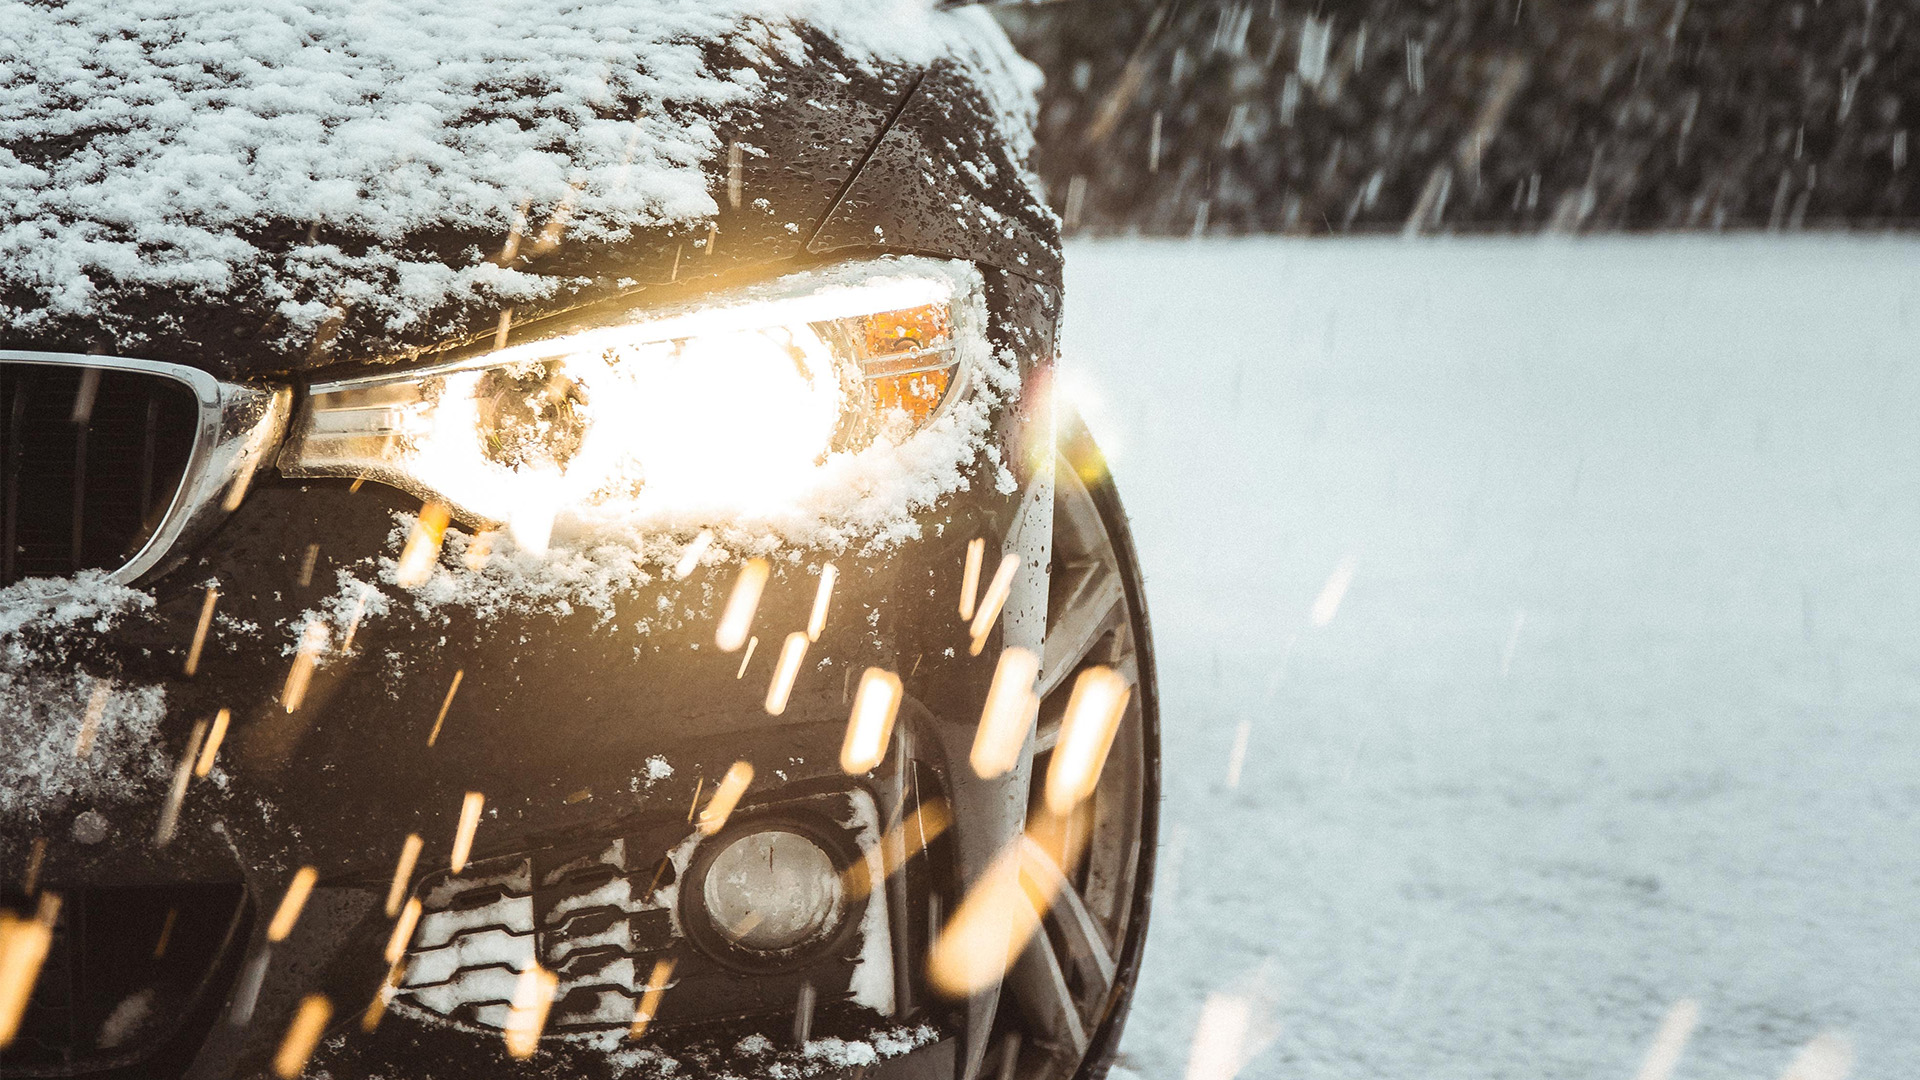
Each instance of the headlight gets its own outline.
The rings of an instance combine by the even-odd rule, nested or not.
[[[763,511],[804,495],[830,457],[905,438],[962,393],[973,359],[984,349],[978,275],[964,264],[905,258],[873,261],[795,276],[701,304],[521,344],[427,369],[313,385],[279,464],[286,475],[364,477],[443,503],[472,525],[506,525],[541,548],[554,516],[570,507],[607,506],[679,520]]]

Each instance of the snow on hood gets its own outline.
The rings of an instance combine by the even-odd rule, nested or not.
[[[522,205],[541,218],[566,205],[571,236],[618,241],[643,228],[700,221],[716,213],[706,167],[720,148],[714,118],[754,98],[766,67],[806,60],[802,24],[824,33],[857,64],[926,63],[941,55],[969,55],[981,69],[1012,74],[986,87],[996,102],[1025,118],[1034,76],[982,13],[933,11],[930,0],[446,0],[366,4],[350,0],[78,0],[57,4],[0,0],[0,298],[0,322],[24,328],[98,307],[102,294],[162,288],[265,302],[286,320],[287,333],[310,336],[338,303],[375,315],[396,332],[442,304],[484,297],[507,304],[553,293],[558,280],[501,266],[477,250],[450,261],[402,244],[426,230],[451,229],[506,237]],[[269,232],[313,224],[317,242],[289,244]]]

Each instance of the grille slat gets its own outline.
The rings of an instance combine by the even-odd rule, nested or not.
[[[0,414],[6,429],[0,439],[5,457],[0,477],[5,493],[0,505],[0,586],[31,576],[67,576],[84,569],[116,569],[132,559],[160,527],[189,467],[199,426],[199,406],[190,386],[152,371],[6,360],[0,363]]]

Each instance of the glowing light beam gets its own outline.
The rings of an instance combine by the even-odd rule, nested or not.
[[[13,1041],[51,943],[53,930],[61,904],[61,898],[52,892],[41,895],[34,917],[25,919],[0,911],[0,1048]]]
[[[759,602],[770,573],[770,565],[766,559],[749,559],[741,568],[716,631],[716,643],[724,652],[732,652],[744,644]]]
[[[657,1014],[660,1001],[669,984],[676,962],[671,958],[664,958],[656,961],[638,1004],[627,1037],[636,1040],[642,1037]]]
[[[1046,805],[1053,814],[1063,817],[1094,791],[1132,690],[1124,678],[1111,667],[1095,666],[1085,670],[1077,678],[1062,721],[1059,739],[1050,763],[1045,788]]]
[[[829,562],[822,567],[815,597],[809,619],[806,635],[809,642],[817,642],[824,629],[832,594],[837,578],[837,567]]]
[[[674,569],[675,580],[684,580],[697,568],[703,555],[711,546],[714,540],[714,534],[709,530],[703,529],[685,548]]]
[[[450,515],[449,508],[443,503],[429,502],[423,505],[400,556],[396,571],[396,584],[406,588],[413,588],[426,583],[437,563]]]
[[[717,785],[716,789],[708,803],[699,815],[698,827],[704,835],[713,835],[721,830],[753,779],[754,770],[751,764],[745,761],[736,761]]]
[[[958,608],[961,620],[969,621],[974,617],[978,596],[978,590],[984,555],[985,538],[975,538],[968,543]]]
[[[301,913],[317,880],[317,870],[312,866],[303,866],[294,875],[274,915],[267,932],[268,941],[276,943],[283,941],[289,936]]]
[[[1039,702],[1034,692],[1040,666],[1040,658],[1033,651],[1011,646],[1002,653],[989,689],[970,757],[971,764],[978,777],[989,779],[1003,775],[1015,766],[1037,713]]]
[[[196,673],[219,595],[217,588],[209,586],[206,591],[196,628],[184,665],[184,673],[190,677]]]
[[[530,1058],[537,1048],[539,1037],[544,1027],[559,977],[535,962],[522,971],[516,983],[503,1033],[509,1055],[517,1059]]]
[[[420,835],[411,833],[404,839],[386,900],[385,911],[389,918],[396,916],[399,912],[420,853],[423,847],[423,841]]]
[[[1682,999],[1674,1004],[1667,1013],[1659,1026],[1636,1075],[1636,1080],[1670,1080],[1673,1073],[1698,1022],[1700,1010],[1699,1003],[1691,999]]]
[[[809,640],[805,633],[797,631],[788,635],[782,646],[764,703],[767,713],[778,716],[783,713],[789,701],[794,681],[807,651]]]
[[[302,633],[301,640],[284,686],[281,699],[284,710],[289,714],[295,712],[304,701],[319,654],[325,649],[328,638],[328,631],[325,623],[315,620],[308,623]]]
[[[284,1080],[292,1080],[300,1074],[313,1052],[333,1011],[331,1001],[322,994],[309,994],[303,1000],[281,1043],[273,1061],[274,1074]]]
[[[853,775],[862,774],[878,766],[885,757],[898,708],[903,695],[901,680],[895,673],[870,666],[864,671],[854,699],[839,762],[844,772]]]
[[[970,627],[970,654],[977,656],[982,652],[986,639],[1009,597],[1014,576],[1020,564],[1020,556],[1014,553],[1006,553],[987,588],[985,595],[974,614]]]
[[[1336,615],[1355,573],[1357,562],[1353,556],[1347,556],[1334,570],[1318,595],[1311,609],[1310,618],[1312,625],[1319,628],[1329,625]]]
[[[453,677],[449,688],[438,713],[427,742],[428,747],[434,746],[448,712],[463,679],[465,669],[457,669]]]
[[[889,878],[944,833],[952,823],[950,807],[944,799],[935,798],[921,805],[882,838],[878,846],[881,880]],[[842,875],[843,890],[848,899],[856,901],[868,895],[875,886],[868,859],[859,859],[850,864]]]
[[[405,954],[421,915],[423,905],[417,897],[408,900],[396,921],[383,955],[389,964],[397,964]]]
[[[193,770],[195,777],[204,778],[209,775],[215,763],[217,753],[227,732],[230,722],[230,710],[222,707],[217,712]]]
[[[484,804],[483,793],[469,791],[465,794],[458,827],[451,851],[450,864],[452,873],[457,874],[463,871],[471,853],[474,837]]]

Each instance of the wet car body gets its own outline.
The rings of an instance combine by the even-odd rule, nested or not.
[[[1061,299],[1058,230],[995,126],[992,106],[964,67],[840,64],[832,42],[814,37],[807,64],[768,70],[766,91],[718,123],[727,152],[709,164],[715,219],[517,257],[571,283],[546,302],[518,306],[510,339],[531,341],[608,312],[683,303],[719,289],[850,258],[910,254],[966,260],[981,270],[992,347],[1016,356],[1026,393],[994,416],[994,439],[1017,482],[1010,491],[979,458],[965,493],[917,514],[920,539],[885,551],[782,551],[755,621],[761,648],[746,658],[715,648],[713,626],[734,566],[626,578],[604,606],[429,604],[384,584],[385,607],[358,624],[354,646],[317,670],[298,709],[282,704],[302,615],[398,549],[420,500],[377,483],[284,476],[270,466],[291,405],[260,404],[261,462],[238,506],[171,548],[136,583],[152,605],[44,628],[29,619],[9,632],[25,660],[14,674],[164,689],[166,707],[154,740],[168,770],[191,755],[217,709],[232,714],[217,784],[196,780],[161,846],[166,785],[149,774],[126,798],[63,798],[3,823],[0,856],[69,899],[55,989],[0,1061],[7,1075],[214,1078],[262,1073],[305,996],[324,993],[336,1010],[309,1072],[339,1076],[645,1075],[662,1053],[696,1075],[784,1063],[807,1072],[864,1072],[863,1061],[794,1049],[826,1036],[897,1041],[868,1076],[967,1076],[983,1067],[995,995],[951,1002],[930,992],[919,965],[943,916],[1022,828],[1028,806],[1027,768],[982,781],[965,764],[1000,645],[1039,647],[1046,623],[1051,488],[1044,390]],[[775,964],[693,943],[670,889],[699,870],[695,811],[735,761],[751,761],[757,777],[726,829],[783,821],[809,831],[850,866],[922,804],[946,799],[956,824],[864,903],[886,915]],[[184,365],[269,395],[352,373],[485,351],[502,322],[497,306],[451,304],[408,337],[346,309],[311,343],[275,335],[273,312],[149,290],[115,298],[95,316],[0,331],[1,360],[119,352],[118,335],[140,328],[139,359]],[[500,1049],[496,979],[463,998],[401,988],[369,1034],[361,1011],[396,973],[386,960],[389,879],[408,835],[425,840],[405,893],[427,904],[422,929],[510,900],[534,958],[568,978],[535,1057],[509,1066]],[[880,768],[850,779],[837,763],[853,686],[869,665],[899,673],[905,693],[893,744]],[[1023,569],[982,659],[971,657],[953,606],[968,540],[1020,555]],[[821,563],[839,568],[830,617],[777,718],[762,707],[778,629],[805,625]],[[633,1007],[663,956],[677,963],[646,1050],[624,1044],[606,1002]],[[301,866],[314,867],[320,882],[285,940],[269,941],[269,918]],[[486,796],[467,871],[451,878],[446,856],[469,791]],[[162,995],[110,1045],[93,1035],[127,999],[155,987]],[[446,233],[413,241],[449,257],[500,238]],[[171,936],[147,964],[102,961],[106,950]],[[193,675],[185,670],[210,587],[219,595]],[[267,227],[285,245],[312,239],[310,226],[288,221]],[[569,961],[570,940],[588,935],[606,948]],[[471,968],[501,967],[498,957],[476,947]]]

